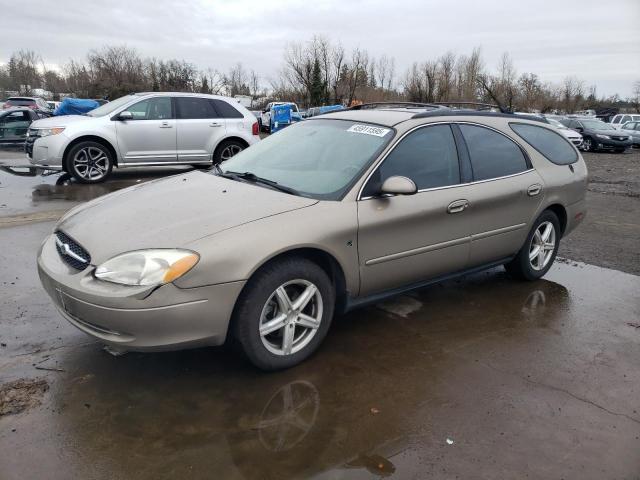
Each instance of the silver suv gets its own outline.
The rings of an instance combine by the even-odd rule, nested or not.
[[[258,122],[248,110],[232,99],[212,95],[181,93],[161,93],[155,92],[128,95],[106,104],[84,115],[58,116],[34,122],[29,129],[25,149],[32,164],[53,169],[65,170],[82,183],[95,183],[103,181],[110,175],[113,167],[154,166],[185,164],[204,166],[222,162],[259,140]]]
[[[39,251],[38,266],[43,285],[63,316],[78,328],[119,350],[158,350],[222,344],[231,336],[255,365],[265,369],[285,368],[300,362],[316,350],[327,333],[335,312],[341,312],[446,278],[501,265],[516,277],[532,281],[543,276],[553,263],[561,239],[584,219],[587,170],[578,150],[554,128],[545,123],[513,115],[432,108],[385,108],[344,111],[320,116],[293,125],[251,147],[209,172],[196,171],[122,190],[76,208],[63,217]]]

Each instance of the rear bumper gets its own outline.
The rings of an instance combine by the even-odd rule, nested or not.
[[[567,224],[564,231],[563,236],[565,236],[572,232],[585,219],[587,212],[586,205],[586,201],[587,200],[583,199],[567,207]]]
[[[64,318],[80,330],[120,350],[129,351],[150,351],[173,350],[208,345],[219,345],[224,343],[235,302],[245,282],[237,282],[194,288],[182,289],[172,284],[166,284],[154,290],[146,287],[128,287],[94,279],[92,265],[80,273],[66,264],[57,253],[51,236],[44,243],[38,257],[38,271],[43,286]]]

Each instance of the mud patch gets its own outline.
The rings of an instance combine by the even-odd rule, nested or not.
[[[31,408],[35,407],[41,404],[42,397],[49,388],[47,381],[41,377],[34,379],[21,379],[0,385],[0,416],[19,413]]]

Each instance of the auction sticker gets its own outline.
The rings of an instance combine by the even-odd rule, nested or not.
[[[355,124],[346,131],[351,132],[372,135],[380,137],[383,137],[391,131],[390,129],[368,125],[360,124]]]

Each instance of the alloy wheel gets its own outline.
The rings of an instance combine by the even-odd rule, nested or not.
[[[109,169],[109,160],[106,153],[102,149],[95,147],[85,147],[78,151],[73,158],[73,168],[78,175],[84,179],[94,181],[101,179],[106,175]]]
[[[234,144],[226,146],[222,151],[221,154],[221,161],[225,161],[228,160],[238,153],[244,149],[241,146]]]
[[[259,326],[259,331],[262,342],[266,349],[276,355],[290,355],[300,351],[308,345],[316,334],[321,324],[323,312],[323,300],[320,292],[316,285],[304,279],[296,279],[285,283],[276,289],[269,297],[262,310]]]
[[[532,238],[529,253],[529,260],[532,268],[538,271],[542,270],[547,266],[553,255],[556,245],[556,234],[554,226],[551,222],[545,221],[538,226]]]

